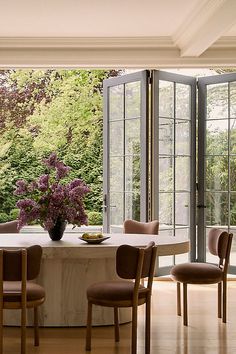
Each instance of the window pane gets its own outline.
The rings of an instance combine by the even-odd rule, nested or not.
[[[125,190],[128,191],[139,191],[140,189],[140,155],[136,155],[132,156],[129,156],[125,157]]]
[[[139,221],[140,219],[140,193],[125,193],[125,219],[133,219]]]
[[[159,257],[159,268],[163,267],[172,266],[174,265],[174,257],[172,256],[163,256]],[[158,275],[158,268],[157,270],[157,277]],[[161,273],[161,268],[160,271]]]
[[[162,225],[173,225],[173,194],[171,193],[160,193],[159,196],[159,214],[160,220]]]
[[[123,164],[123,157],[111,157],[110,160],[110,191],[121,191],[124,189],[123,182],[123,169],[124,171]]]
[[[141,117],[141,86],[139,80],[138,82],[134,82],[128,83],[125,86],[125,118]]]
[[[236,82],[232,82],[228,85],[230,85],[230,116],[231,118],[236,117]]]
[[[176,83],[176,118],[190,119],[190,87],[189,85],[181,84]]]
[[[219,193],[206,192],[206,225],[214,226],[222,226],[226,227],[228,224],[228,193],[225,192]]]
[[[159,84],[159,116],[164,117],[173,118],[174,116],[174,83],[166,81],[160,81]]]
[[[124,115],[124,85],[117,85],[119,86],[110,87],[109,90],[109,119],[112,120],[123,119]]]
[[[206,154],[215,155],[227,154],[228,150],[228,120],[214,120],[210,121],[206,121]]]
[[[173,183],[173,174],[174,162],[173,158],[169,157],[160,157],[159,162],[159,187],[160,191],[173,191],[174,186]]]
[[[175,255],[175,264],[179,264],[187,262],[189,262],[190,253],[185,253],[183,254]],[[177,228],[175,231],[175,235],[183,237],[187,239],[189,238],[190,234],[189,228]]]
[[[140,119],[133,119],[131,120],[126,120],[125,123],[125,154],[139,154],[140,152]]]
[[[231,119],[230,122],[230,135],[229,139],[230,145],[230,154],[235,154],[236,156],[236,119]]]
[[[123,125],[124,125],[123,121],[112,121],[114,122],[110,122],[110,156],[117,155],[123,155],[123,146],[124,132]]]
[[[186,191],[190,191],[190,157],[177,157],[176,160],[176,191],[180,191],[182,190]]]
[[[214,157],[210,157],[206,158],[206,189],[208,190],[223,191],[227,191],[228,189],[228,157],[226,156],[218,156]]]
[[[190,122],[181,120],[176,120],[176,155],[190,155],[190,139],[191,135],[190,128]]]
[[[217,119],[228,118],[228,83],[222,83],[224,84],[219,84],[207,85],[207,119]]]
[[[230,157],[230,187],[231,191],[236,191],[236,156],[232,156],[234,157]]]
[[[176,193],[175,198],[175,221],[176,225],[181,226],[188,226],[189,224],[189,220],[190,200],[190,193]]]
[[[230,197],[230,224],[232,229],[232,233],[233,231],[235,234],[236,228],[236,192],[231,192]]]
[[[167,226],[163,225],[160,224],[159,233],[159,235],[166,236],[174,236],[174,230],[173,228],[169,229],[164,228]]]
[[[110,198],[110,219],[111,225],[122,225],[123,223],[123,204],[124,200],[123,193],[111,193]]]
[[[175,120],[171,119],[160,118],[159,121],[159,154],[170,155],[172,155],[174,150],[174,121]]]

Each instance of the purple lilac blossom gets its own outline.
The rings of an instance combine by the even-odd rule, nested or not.
[[[28,187],[28,191],[31,192],[35,191],[38,187],[38,185],[36,181],[32,181],[29,185]]]
[[[38,183],[38,187],[40,191],[44,192],[47,191],[47,190],[49,186],[49,175],[47,174],[40,176]]]
[[[57,157],[56,153],[54,151],[53,154],[52,152],[48,158],[43,160],[43,163],[49,168],[55,168],[58,160]]]
[[[55,174],[51,175],[50,172],[39,177],[38,181],[32,181],[28,186],[25,181],[21,180],[17,181],[16,185],[17,187],[15,194],[19,195],[24,194],[28,195],[28,198],[19,200],[16,205],[20,209],[18,227],[19,229],[25,225],[35,220],[39,221],[42,226],[47,230],[50,230],[56,223],[58,219],[74,224],[79,226],[83,224],[87,225],[88,220],[84,208],[83,199],[85,194],[90,191],[89,187],[80,179],[76,179],[65,185],[59,184],[59,180],[65,177],[69,173],[70,168],[60,161],[58,161],[56,153],[52,153],[44,162],[50,169],[56,170],[56,178]]]
[[[68,166],[67,166],[62,162],[57,162],[56,165],[57,174],[56,172],[56,178],[59,180],[63,178],[68,175],[69,172],[71,168]]]
[[[27,192],[27,186],[28,186],[25,180],[18,180],[16,183],[17,188],[16,189],[14,192],[15,195],[19,195],[26,194]]]

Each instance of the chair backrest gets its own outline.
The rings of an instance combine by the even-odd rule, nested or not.
[[[154,242],[150,242],[145,248],[141,248],[135,247],[128,245],[123,245],[118,248],[116,255],[116,269],[118,276],[124,279],[135,279],[136,283],[140,283],[140,279],[148,277],[148,287],[151,288],[154,272],[157,251],[157,247]]]
[[[135,233],[140,234],[152,234],[157,235],[159,231],[159,221],[155,220],[148,222],[140,222],[133,220],[132,220],[129,219],[124,221],[124,233],[128,233],[131,234]]]
[[[210,253],[214,255],[219,257],[219,263],[220,267],[224,262],[224,271],[227,271],[227,269],[229,261],[230,251],[231,251],[232,239],[233,235],[223,230],[217,229],[218,228],[213,228],[209,231],[208,238],[208,248]]]
[[[25,276],[27,280],[31,280],[35,279],[38,275],[40,270],[40,266],[42,254],[42,249],[40,245],[35,245],[25,249],[11,250],[1,250],[0,255],[0,260],[1,266],[0,266],[3,270],[3,277],[2,277],[4,281],[21,281],[23,274],[23,268],[27,269]]]
[[[16,220],[8,222],[4,223],[1,223],[0,226],[0,233],[19,233],[18,226],[18,221]]]

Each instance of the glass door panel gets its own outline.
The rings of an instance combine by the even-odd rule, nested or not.
[[[213,262],[215,257],[209,254],[207,245],[208,239],[208,234],[211,227],[217,227],[234,233],[236,229],[235,196],[236,189],[235,182],[236,156],[236,128],[235,124],[236,92],[236,74],[226,74],[199,79],[199,163],[199,209],[198,228],[199,232],[198,255],[198,260]],[[231,265],[236,266],[236,243],[233,238],[232,254],[231,257]],[[236,267],[230,267],[232,272],[236,272]]]
[[[193,246],[195,242],[195,132],[195,89],[196,81],[194,78],[158,71],[154,71],[154,89],[153,93],[154,111],[153,134],[153,148],[152,165],[153,169],[152,180],[152,218],[160,220],[160,235],[174,235],[181,234],[191,238]],[[159,260],[159,267],[163,267],[163,272],[168,271],[169,267],[184,258],[167,257],[165,257]],[[192,259],[195,259],[195,245],[192,248]],[[185,259],[187,262],[188,256]],[[159,275],[161,271],[159,268]]]
[[[104,195],[104,230],[113,232],[116,231],[121,232],[123,227],[123,221],[128,218],[146,221],[148,209],[147,202],[147,191],[148,187],[147,172],[148,168],[147,157],[147,148],[148,142],[147,138],[148,100],[148,71],[143,71],[132,74],[110,79],[104,81],[104,183],[103,187]]]

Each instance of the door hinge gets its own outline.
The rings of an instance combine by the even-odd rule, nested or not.
[[[154,71],[150,70],[148,72],[148,84],[152,84],[153,80],[153,72]]]

